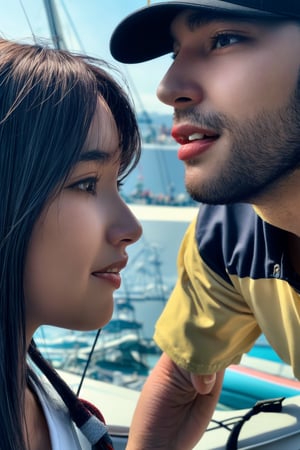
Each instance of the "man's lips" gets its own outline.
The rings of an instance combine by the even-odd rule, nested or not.
[[[189,160],[193,159],[198,156],[204,152],[219,138],[219,134],[211,130],[197,127],[185,124],[186,125],[175,125],[172,129],[172,136],[181,146],[178,151],[178,158],[181,160]]]

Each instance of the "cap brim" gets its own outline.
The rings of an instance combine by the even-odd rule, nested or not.
[[[125,18],[116,28],[112,35],[110,43],[110,50],[113,57],[117,60],[124,63],[137,63],[146,61],[166,54],[172,52],[173,41],[170,35],[170,25],[175,16],[184,9],[191,8],[195,8],[199,11],[214,13],[256,17],[280,17],[275,14],[237,5],[218,0],[203,0],[200,5],[198,0],[192,0],[187,2],[182,2],[178,1],[163,3],[157,3],[139,10]]]

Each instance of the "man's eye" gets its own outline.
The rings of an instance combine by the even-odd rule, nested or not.
[[[242,36],[226,33],[220,33],[212,38],[213,43],[213,47],[214,49],[218,49],[230,46],[236,44],[245,40],[246,39]]]
[[[173,48],[173,52],[171,54],[171,59],[174,60],[176,59],[177,55],[179,52],[180,48],[178,44],[177,43],[175,44],[174,42]]]
[[[97,194],[96,193],[96,189],[98,180],[97,178],[87,178],[89,179],[81,180],[70,186],[71,188],[81,190],[79,191],[84,191],[93,195]]]
[[[178,50],[177,50],[172,53],[171,54],[171,59],[174,60],[176,59],[178,52]]]

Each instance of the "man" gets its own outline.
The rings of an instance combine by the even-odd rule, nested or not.
[[[178,260],[178,282],[156,326],[155,340],[164,352],[144,387],[134,417],[128,446],[130,450],[153,449],[192,449],[207,426],[219,397],[224,371],[231,363],[238,363],[262,331],[280,357],[292,365],[296,377],[300,379],[300,354],[297,348],[300,338],[300,97],[300,0],[193,0],[156,4],[139,11],[125,19],[116,29],[111,39],[111,51],[115,58],[126,63],[136,63],[173,52],[174,61],[158,88],[158,98],[174,108],[173,136],[181,145],[177,156],[185,163],[185,183],[192,197],[205,204],[200,207],[198,218],[189,228],[183,241]]]

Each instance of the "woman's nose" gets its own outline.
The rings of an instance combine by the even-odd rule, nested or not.
[[[200,74],[197,72],[196,67],[192,67],[191,60],[188,61],[182,57],[178,56],[177,57],[157,88],[157,95],[160,101],[177,109],[185,109],[203,101],[203,89],[200,82]]]
[[[108,231],[109,236],[109,240],[115,245],[123,245],[125,247],[134,243],[141,237],[142,233],[142,227],[140,223],[136,217],[125,203],[121,199],[121,207],[118,214],[115,219],[115,223],[110,225]]]

